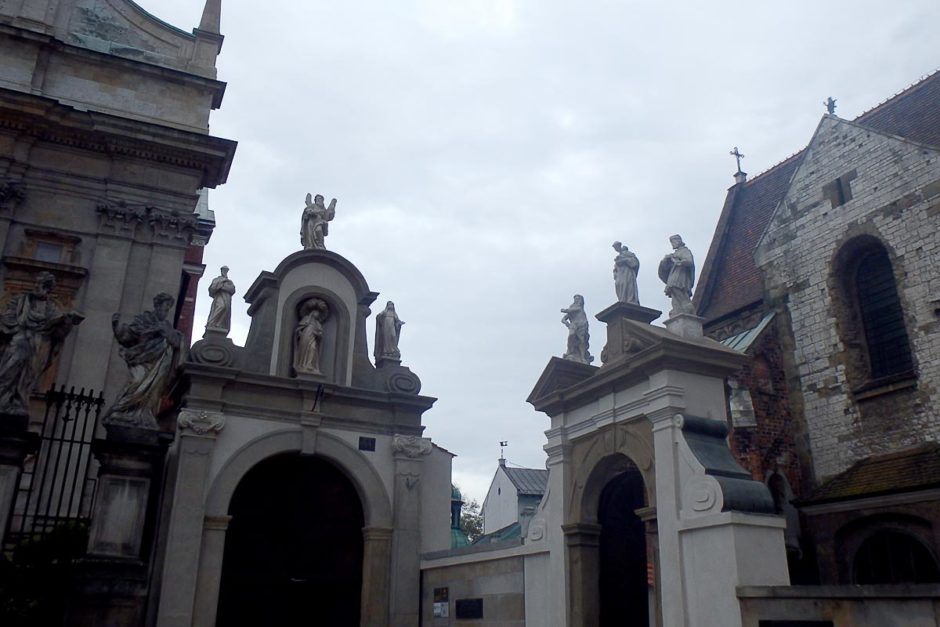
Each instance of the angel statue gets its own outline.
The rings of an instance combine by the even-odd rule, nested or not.
[[[301,242],[304,250],[320,249],[325,250],[324,238],[328,235],[328,223],[335,217],[336,198],[332,199],[328,207],[324,205],[324,197],[319,194],[313,197],[308,193],[305,201],[306,205],[302,215]]]

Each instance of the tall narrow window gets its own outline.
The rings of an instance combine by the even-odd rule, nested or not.
[[[913,365],[908,337],[894,279],[891,263],[885,250],[881,246],[868,248],[860,256],[855,274],[855,287],[858,311],[864,331],[864,338],[868,354],[871,378],[876,379],[913,372]]]

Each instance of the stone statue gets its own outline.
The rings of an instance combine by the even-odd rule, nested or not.
[[[573,302],[568,308],[560,309],[564,315],[561,321],[568,329],[567,350],[562,358],[590,365],[593,359],[589,352],[589,340],[588,321],[584,309],[584,301],[583,296],[576,294],[573,298]]]
[[[374,354],[377,362],[383,359],[400,360],[401,355],[398,347],[401,327],[405,323],[398,318],[393,301],[388,301],[385,309],[376,316],[376,326]]]
[[[638,257],[619,241],[615,241],[612,246],[617,252],[613,273],[616,294],[619,302],[629,303],[639,305],[636,277],[640,266]]]
[[[39,378],[54,362],[64,340],[74,327],[84,321],[84,316],[76,312],[62,312],[50,295],[56,284],[54,276],[48,272],[40,272],[36,277],[35,287],[31,292],[20,294],[10,300],[0,318],[0,415],[23,417],[28,417],[29,396]]]
[[[301,241],[304,250],[318,249],[325,250],[324,238],[328,235],[328,222],[333,220],[335,215],[336,199],[332,199],[328,207],[324,206],[324,197],[318,193],[312,200],[309,192],[306,197],[306,205],[302,216]]]
[[[159,293],[153,299],[153,310],[136,315],[130,324],[120,324],[120,313],[112,315],[112,327],[115,338],[121,347],[120,354],[127,364],[131,378],[103,419],[104,424],[157,430],[158,426],[156,419],[163,398],[169,389],[178,361],[183,338],[182,333],[175,329],[168,318],[173,308],[174,298],[168,293]]]
[[[691,252],[685,245],[680,235],[674,235],[668,238],[674,250],[665,256],[659,265],[658,272],[659,277],[666,285],[664,293],[671,298],[672,306],[670,316],[686,313],[694,314],[695,310],[691,300],[695,269],[693,256]]]
[[[213,279],[208,289],[212,302],[206,325],[207,331],[222,331],[227,335],[230,330],[231,322],[231,303],[235,290],[235,285],[228,277],[228,266],[221,266],[221,275]]]
[[[300,319],[294,332],[294,351],[293,366],[296,373],[322,375],[319,366],[324,330],[323,322],[329,317],[329,307],[323,299],[313,297],[306,300],[300,305],[299,312]]]

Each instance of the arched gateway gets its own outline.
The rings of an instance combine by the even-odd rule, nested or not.
[[[157,627],[270,625],[274,627],[315,624],[343,627],[418,624],[420,553],[449,548],[450,454],[421,437],[421,417],[435,399],[419,395],[421,381],[397,359],[370,363],[365,324],[375,297],[358,270],[340,255],[321,249],[296,252],[284,259],[274,272],[262,272],[245,296],[252,321],[245,348],[210,330],[192,349],[183,370],[182,403],[168,477],[174,491],[166,517]]]

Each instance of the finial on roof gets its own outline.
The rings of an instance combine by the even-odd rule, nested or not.
[[[828,114],[833,115],[835,114],[837,100],[830,97],[823,103],[827,110]]]
[[[747,174],[741,169],[741,159],[746,156],[740,152],[736,145],[729,154],[736,158],[737,171],[734,175],[735,183],[742,183],[746,181]]]
[[[503,448],[508,445],[508,441],[500,441],[500,457],[498,461],[500,466],[505,466],[506,461],[504,457],[504,453]]]
[[[221,0],[206,0],[206,2],[200,23],[199,30],[217,34],[220,34],[221,8]]]

